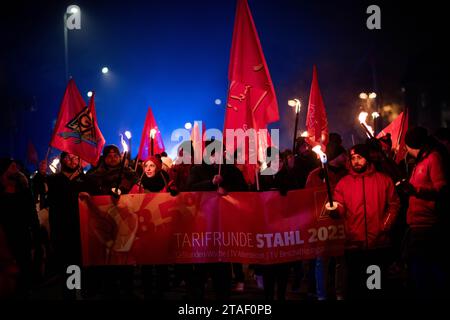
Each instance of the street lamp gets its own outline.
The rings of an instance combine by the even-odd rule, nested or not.
[[[107,74],[109,72],[109,68],[107,67],[103,67],[101,71],[102,71],[103,74]]]
[[[64,29],[64,34],[65,56],[65,64],[66,82],[69,78],[69,65],[68,42],[68,30],[81,30],[81,12],[80,8],[76,5],[69,5],[66,10],[63,17]]]
[[[369,112],[370,110],[371,100],[375,99],[377,96],[378,95],[374,92],[368,93],[362,92],[359,94],[359,98],[363,100],[366,100],[367,104],[367,106],[369,110],[366,110]]]
[[[297,134],[298,123],[300,110],[301,108],[301,103],[299,99],[292,99],[288,101],[288,105],[294,108],[295,106],[295,115],[296,113],[295,122],[294,132],[293,141],[293,146],[292,150],[295,155],[295,146]]]

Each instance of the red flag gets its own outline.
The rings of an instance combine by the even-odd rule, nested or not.
[[[141,139],[138,156],[138,159],[144,160],[148,158],[152,153],[152,142],[151,135],[153,135],[153,155],[159,154],[165,150],[164,144],[159,130],[155,119],[152,112],[151,107],[149,107],[148,110],[142,134]]]
[[[246,0],[238,0],[233,36],[229,68],[229,78],[230,82],[225,119],[225,129],[235,129],[240,128],[245,130],[246,128],[265,129],[268,123],[274,122],[279,120],[278,106],[274,89],[252,16]]]
[[[28,140],[27,151],[27,162],[30,164],[38,165],[38,155],[34,145],[33,144],[31,140]]]
[[[200,128],[199,123],[198,121],[194,121],[194,125],[191,132],[191,139],[194,151],[194,163],[196,164],[200,164],[202,163],[203,151],[205,147],[205,140],[206,134],[205,125],[203,121],[199,122],[202,123],[202,132],[200,132]]]
[[[279,120],[278,106],[274,88],[253,19],[248,4],[246,0],[238,0],[234,28],[229,68],[229,76],[230,84],[228,92],[227,104],[225,117],[224,130],[226,135],[226,129],[241,129],[245,131],[248,129],[254,129],[257,131],[261,129],[266,129],[268,124]],[[255,139],[256,146],[252,147],[257,154],[261,146],[260,139]],[[249,150],[245,150],[246,161],[253,156],[249,154]],[[255,176],[251,173],[249,182],[253,182]],[[254,172],[255,164],[251,164],[250,172]],[[266,140],[270,142],[270,138]]]
[[[308,133],[308,141],[310,145],[314,146],[320,144],[324,149],[328,142],[328,124],[327,117],[324,104],[320,90],[318,81],[317,68],[314,64],[313,71],[313,77],[310,92],[307,115],[306,122],[306,126]]]
[[[408,129],[408,114],[407,110],[404,112],[400,113],[398,117],[392,121],[389,125],[380,132],[377,136],[378,139],[383,137],[389,133],[391,135],[392,145],[392,149],[395,153],[395,160],[398,164],[406,156],[405,135]]]
[[[50,146],[76,155],[82,159],[96,166],[103,147],[105,143],[103,136],[98,126],[95,110],[94,95],[92,95],[88,108],[79,92],[73,79],[70,79],[61,104],[60,110],[53,134],[50,142]]]

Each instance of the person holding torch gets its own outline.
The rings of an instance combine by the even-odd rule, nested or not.
[[[336,186],[333,196],[333,200],[337,206],[336,210],[329,210],[331,217],[343,217],[345,223],[346,241],[346,260],[348,279],[348,285],[350,296],[360,298],[369,294],[377,294],[378,290],[369,290],[366,285],[367,274],[366,270],[369,265],[377,265],[382,269],[383,264],[388,264],[389,250],[389,241],[387,235],[397,216],[400,206],[400,202],[392,180],[386,175],[376,171],[370,160],[368,145],[359,144],[352,147],[349,152],[350,164],[350,173],[341,179]]]

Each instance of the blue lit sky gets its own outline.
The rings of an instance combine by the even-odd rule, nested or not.
[[[171,148],[170,135],[173,130],[195,120],[204,120],[207,127],[222,128],[228,81],[227,74],[236,2],[232,0],[150,1],[131,1],[37,1],[30,3],[19,1],[7,12],[2,12],[1,28],[5,41],[1,55],[0,76],[3,115],[1,153],[24,159],[28,138],[37,148],[40,158],[44,157],[65,87],[63,21],[63,14],[67,5],[76,4],[82,9],[82,30],[69,32],[69,66],[70,72],[87,103],[86,92],[96,90],[96,102],[99,125],[108,143],[120,144],[119,134],[127,129],[133,132],[133,155],[136,153],[147,108],[152,107],[167,148]],[[388,3],[380,5],[382,10],[382,31],[369,31],[365,24],[368,16],[365,11],[370,2],[332,1],[248,0],[278,97],[281,120],[273,126],[281,128],[281,147],[290,147],[295,115],[287,104],[288,99],[299,96],[303,102],[300,129],[304,126],[313,63],[318,64],[319,82],[329,117],[330,130],[340,132],[348,145],[350,133],[359,135],[353,119],[359,104],[358,93],[362,91],[378,91],[381,103],[401,101],[401,81],[410,63],[435,43],[431,36],[434,27],[427,23],[427,9],[418,14],[420,7],[402,6],[394,7]],[[106,76],[101,73],[102,66],[109,66],[110,72]],[[217,98],[223,101],[219,106],[214,103]]]

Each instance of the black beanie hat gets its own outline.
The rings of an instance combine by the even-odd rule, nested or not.
[[[120,152],[119,148],[115,145],[108,145],[104,147],[103,152],[103,156],[107,157],[106,156],[110,153],[112,152],[116,153],[120,155]]]
[[[422,127],[413,127],[415,128],[410,128],[406,133],[405,138],[405,142],[407,146],[413,149],[421,149],[426,143],[428,139],[428,134],[427,129],[426,129]]]
[[[368,145],[364,144],[358,144],[356,145],[355,145],[351,148],[349,153],[351,159],[352,154],[357,154],[364,158],[369,162],[370,160],[370,149]]]

